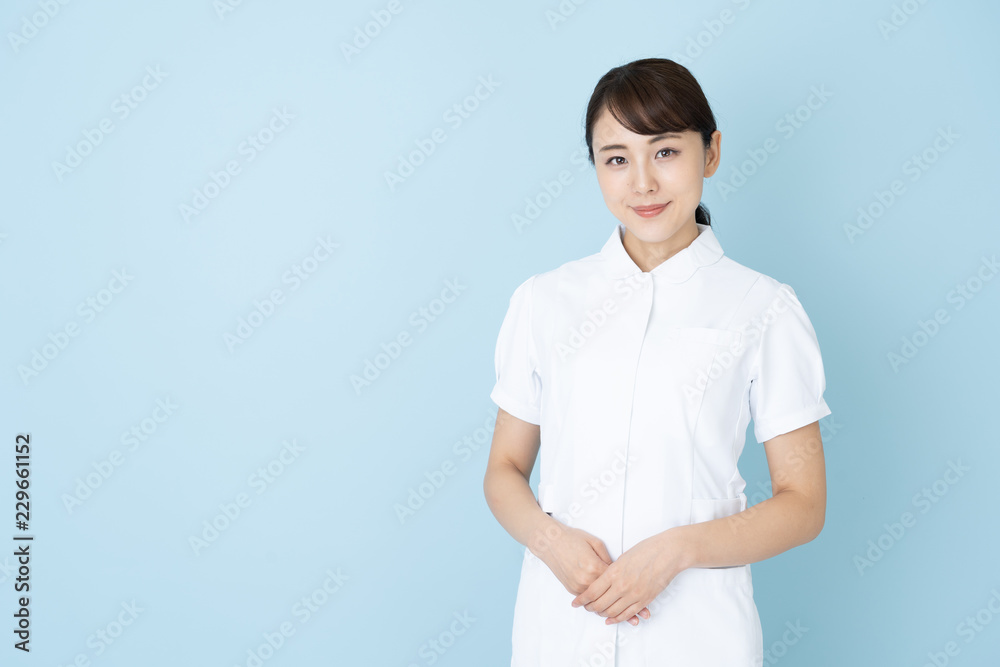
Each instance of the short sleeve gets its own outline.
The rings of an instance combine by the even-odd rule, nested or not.
[[[797,429],[832,413],[824,398],[826,385],[824,368],[819,345],[813,326],[792,288],[785,284],[781,284],[775,297],[760,316],[761,326],[756,362],[752,370],[749,397],[751,416],[754,422],[754,433],[758,442],[763,443],[776,436]]]
[[[538,425],[540,420],[541,377],[539,372],[538,357],[532,334],[532,290],[534,275],[516,288],[510,299],[508,309],[499,332],[495,355],[496,383],[490,395],[491,399],[502,409],[521,420]]]

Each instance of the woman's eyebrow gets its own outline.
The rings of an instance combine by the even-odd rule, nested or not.
[[[682,138],[681,133],[667,133],[652,137],[647,143],[652,144],[661,140],[669,138]],[[611,145],[607,145],[601,148],[598,152],[602,152],[610,150],[628,150],[626,146],[619,144],[613,144]]]

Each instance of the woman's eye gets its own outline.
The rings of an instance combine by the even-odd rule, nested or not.
[[[606,161],[607,165],[619,166],[624,163],[624,158],[620,156],[613,156]],[[671,154],[676,154],[679,152],[673,149],[666,148],[658,150],[657,154],[659,155],[665,152]],[[622,160],[622,162],[615,162],[615,160]],[[666,155],[663,157],[670,157],[670,155]]]

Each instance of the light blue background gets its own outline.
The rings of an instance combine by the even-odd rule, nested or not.
[[[482,480],[493,423],[494,344],[511,292],[527,276],[598,251],[614,226],[589,165],[582,165],[584,108],[596,81],[609,68],[644,56],[681,57],[693,39],[706,45],[685,60],[709,96],[723,135],[723,165],[704,190],[718,239],[731,258],[793,286],[813,320],[824,355],[832,416],[823,420],[829,485],[828,521],[819,539],[752,567],[770,665],[921,665],[952,640],[961,651],[948,664],[992,665],[1000,651],[1000,617],[968,636],[958,625],[1000,598],[995,500],[998,307],[1000,280],[986,281],[961,310],[947,296],[1000,250],[996,219],[998,7],[985,1],[903,3],[916,12],[889,35],[878,28],[894,14],[893,2],[564,2],[565,20],[550,23],[560,4],[400,2],[401,11],[350,60],[340,50],[387,3],[245,2],[220,16],[210,0],[165,3],[71,2],[21,44],[11,42],[42,5],[19,0],[5,5],[0,71],[3,213],[0,223],[0,282],[3,292],[3,503],[13,551],[13,438],[26,431],[32,437],[32,653],[13,650],[13,556],[0,559],[1,664],[69,665],[81,654],[94,665],[240,665],[285,621],[295,630],[265,665],[429,665],[434,640],[448,644],[433,665],[508,665],[512,614],[522,549],[496,522],[483,498]],[[242,168],[200,214],[186,221],[178,210],[231,159]],[[52,165],[106,117],[115,129],[60,181]],[[781,147],[735,192],[723,198],[718,186],[771,136]],[[197,555],[188,541],[242,492],[252,502]],[[438,127],[447,139],[393,190],[384,177]],[[844,229],[898,178],[906,190],[852,243]],[[887,359],[940,308],[951,318],[896,371]],[[232,351],[224,338],[275,288],[285,300]],[[768,488],[764,451],[750,432],[741,467],[751,495]],[[403,332],[411,342],[359,393],[350,380]],[[396,505],[449,462],[454,468],[419,510],[401,522]],[[573,181],[525,228],[512,221],[564,169]],[[295,116],[251,162],[239,146],[267,125],[275,108]],[[249,478],[293,440],[303,449],[259,495]],[[282,275],[313,253],[321,237],[339,245],[296,290]],[[832,94],[789,138],[775,124],[804,103],[815,85]],[[142,82],[147,67],[161,69],[165,77],[125,119],[111,105]],[[19,369],[71,322],[80,328],[36,375],[23,379]],[[916,181],[904,163],[932,146],[941,127],[959,136]],[[70,512],[64,500],[117,449],[122,463]],[[143,610],[99,656],[94,638],[132,601]],[[458,127],[443,115],[476,91],[481,76],[499,84]],[[913,497],[940,480],[954,460],[970,468],[923,512]],[[294,612],[338,568],[348,578],[307,619]],[[450,279],[465,287],[424,329],[410,318],[438,298]],[[145,419],[151,433],[132,451],[120,437]],[[909,510],[916,520],[897,540],[885,529]],[[77,304],[114,296],[91,322]],[[163,423],[150,422],[159,399],[179,406]],[[119,293],[102,292],[122,269],[133,277]],[[871,542],[886,547],[877,562],[858,570]],[[475,619],[460,636],[448,637],[455,614]],[[785,643],[787,623],[808,629],[794,644]],[[733,21],[709,29],[727,8]]]

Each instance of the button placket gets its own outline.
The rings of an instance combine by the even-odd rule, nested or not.
[[[623,279],[633,285],[638,285],[637,292],[633,297],[638,297],[637,302],[641,299],[641,309],[637,311],[635,335],[638,339],[638,344],[634,347],[635,355],[630,361],[632,365],[632,383],[630,393],[628,397],[629,411],[627,420],[628,430],[625,438],[624,471],[622,478],[622,487],[620,499],[620,526],[618,550],[619,555],[624,552],[625,500],[629,476],[629,453],[632,434],[632,422],[634,402],[635,379],[639,369],[639,364],[654,301],[654,288],[651,274],[643,272]],[[614,655],[611,659],[611,664],[616,664],[618,645],[620,641],[620,622],[615,627],[615,640],[613,646]]]

